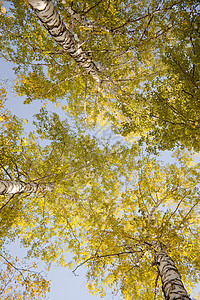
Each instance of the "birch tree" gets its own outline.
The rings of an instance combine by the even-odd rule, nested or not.
[[[25,161],[23,147],[29,143],[28,152],[30,148],[34,151],[33,141],[29,140],[29,142],[27,137],[22,139],[23,125],[23,121],[18,119],[8,111],[5,115],[5,110],[1,117],[0,140],[0,219],[1,223],[0,236],[0,259],[1,263],[0,280],[0,297],[3,299],[45,299],[49,289],[49,282],[41,273],[37,268],[37,264],[33,259],[31,264],[26,261],[20,262],[16,256],[12,257],[7,248],[7,242],[13,242],[17,237],[20,241],[20,236],[26,226],[33,226],[35,219],[32,207],[32,211],[26,206],[28,201],[30,206],[34,206],[33,194],[39,191],[44,194],[48,187],[34,182],[26,183],[21,181],[22,177],[27,181],[30,179],[28,175],[32,176],[31,171],[32,163]],[[27,220],[28,214],[32,220],[32,224]],[[26,173],[26,167],[30,173]],[[13,181],[14,178],[19,181]],[[35,151],[36,158],[38,158]]]
[[[17,92],[21,95],[27,95],[26,104],[35,99],[57,103],[62,102],[62,108],[78,119],[85,126],[91,126],[108,123],[116,133],[132,138],[136,138],[152,147],[162,150],[181,145],[199,150],[198,108],[199,74],[198,58],[199,54],[198,1],[166,1],[158,3],[154,1],[143,1],[136,3],[128,1],[119,4],[117,1],[95,2],[93,6],[89,1],[71,3],[70,1],[55,2],[55,7],[51,1],[30,1],[34,11],[29,8],[25,3],[12,1],[13,7],[11,11],[1,15],[2,30],[1,49],[2,56],[16,64],[15,68],[19,77],[16,86]],[[50,10],[53,12],[52,19],[47,17]],[[43,4],[37,11],[37,5]],[[46,28],[41,27],[41,21]],[[53,22],[49,28],[48,22]],[[11,27],[10,17],[13,21]],[[45,14],[41,14],[44,8]],[[38,21],[35,13],[40,19]]]
[[[174,299],[184,299],[191,300],[182,282],[180,274],[177,269],[174,262],[173,261],[168,255],[166,251],[161,250],[161,247],[156,247],[158,248],[155,254],[154,260],[156,265],[158,269],[159,275],[161,277],[162,287],[165,299],[173,300]]]
[[[0,180],[0,194],[2,195],[6,194],[10,194],[25,193],[23,192],[29,193],[33,193],[39,191],[51,191],[53,190],[53,186],[51,185],[45,185],[34,183],[27,183],[16,181],[10,181]]]
[[[100,82],[99,76],[98,74],[99,70],[89,56],[82,49],[80,44],[78,44],[73,35],[66,27],[60,17],[52,2],[50,1],[32,1],[30,0],[29,3],[35,11],[37,15],[56,42],[58,42],[67,53],[82,67],[96,80],[94,81]]]
[[[163,299],[162,288],[166,299],[190,299],[189,294],[185,291],[198,282],[200,268],[198,256],[199,246],[198,240],[199,236],[198,213],[199,199],[199,189],[198,182],[199,174],[196,167],[191,167],[192,162],[187,153],[180,153],[176,154],[181,167],[175,165],[162,166],[156,161],[144,158],[134,162],[134,166],[129,160],[130,172],[126,169],[129,180],[125,189],[116,191],[113,197],[105,197],[101,203],[96,199],[82,206],[82,214],[78,213],[80,203],[74,203],[73,209],[69,214],[65,211],[73,228],[77,225],[78,229],[74,233],[74,237],[68,241],[70,251],[75,254],[69,266],[78,274],[78,269],[83,265],[87,267],[88,287],[92,293],[105,294],[104,286],[111,288],[113,294],[118,294],[125,299]],[[85,224],[82,229],[81,224]]]
[[[47,264],[47,269],[53,263],[71,267],[77,273],[79,267],[83,265],[87,266],[88,288],[104,296],[104,285],[112,288],[113,293],[117,293],[126,299],[150,299],[154,296],[158,299],[163,299],[161,290],[162,282],[169,278],[167,272],[170,270],[166,267],[162,269],[163,264],[173,265],[175,281],[163,286],[166,297],[172,296],[174,291],[172,287],[180,278],[178,270],[187,289],[198,281],[200,268],[198,259],[199,243],[198,207],[199,203],[199,165],[194,163],[191,156],[186,152],[177,151],[175,155],[178,165],[174,164],[164,166],[154,159],[144,156],[136,145],[121,145],[117,143],[111,147],[101,149],[91,137],[72,133],[66,121],[61,121],[56,114],[49,114],[43,108],[41,113],[36,116],[37,132],[44,139],[48,139],[51,144],[51,150],[36,147],[34,137],[30,145],[26,139],[20,140],[20,124],[14,119],[11,127],[8,123],[1,138],[4,153],[2,157],[4,178],[10,176],[20,176],[20,172],[29,170],[28,175],[31,179],[36,174],[42,178],[48,175],[47,180],[55,184],[55,188],[46,197],[44,193],[35,193],[30,196],[17,193],[13,198],[9,198],[1,210],[2,225],[1,240],[12,238],[17,234],[20,238],[23,246],[28,247],[28,256],[40,258]],[[66,261],[66,250],[74,254],[71,262]],[[26,144],[26,148],[22,151],[19,141]],[[15,149],[15,153],[10,153],[10,158],[8,149]],[[16,171],[13,158],[18,164]],[[154,265],[158,266],[159,274]]]
[[[48,267],[54,262],[67,266],[64,253],[68,250],[75,255],[68,265],[74,267],[74,273],[82,265],[88,265],[88,288],[104,296],[103,286],[107,285],[126,299],[162,299],[160,288],[162,280],[165,297],[173,297],[172,285],[178,280],[181,297],[189,298],[182,285],[177,268],[188,288],[198,281],[200,268],[198,259],[199,245],[198,205],[199,201],[199,165],[192,166],[193,162],[186,152],[176,154],[179,166],[174,165],[163,167],[157,162],[147,157],[138,158],[138,148],[134,145],[106,147],[101,152],[94,139],[82,134],[70,134],[66,122],[61,122],[56,114],[49,116],[43,111],[38,116],[38,132],[42,137],[52,140],[51,147],[42,148],[37,145],[34,135],[29,139],[19,140],[21,126],[14,117],[4,128],[9,140],[2,135],[1,155],[3,162],[1,169],[2,181],[9,177],[12,182],[22,177],[28,182],[43,184],[54,183],[55,187],[49,195],[37,193],[32,198],[19,193],[9,198],[4,197],[1,212],[4,227],[1,234],[3,240],[20,234],[24,246],[30,247],[29,254],[40,258],[47,263]],[[195,99],[195,110],[191,102],[198,94],[198,29],[197,2],[191,3],[187,1],[177,3],[169,1],[159,4],[147,1],[139,4],[125,2],[109,1],[107,8],[98,1],[92,7],[90,2],[58,3],[59,15],[50,1],[37,2],[41,7],[34,7],[35,1],[30,1],[36,12],[49,32],[47,33],[25,2],[12,1],[13,7],[8,14],[1,9],[2,30],[1,35],[1,53],[3,57],[16,63],[16,71],[19,75],[16,89],[18,93],[27,95],[27,103],[35,99],[56,101],[67,96],[67,101],[62,107],[88,125],[110,121],[116,132],[141,137],[140,142],[145,141],[151,146],[155,138],[160,144],[155,146],[163,149],[167,145],[170,149],[178,143],[198,149],[198,104]],[[165,261],[173,267],[175,282],[165,285],[168,268],[161,269]],[[180,45],[187,53],[182,66],[175,50],[179,50]],[[169,109],[159,103],[164,97],[169,108],[168,101],[172,95],[175,99]],[[175,135],[177,126],[180,131],[185,127],[190,133]],[[42,11],[47,9],[46,3],[52,11],[52,20],[49,13],[43,15]],[[186,36],[182,36],[181,27],[183,23],[187,27]],[[59,32],[64,49],[57,44]],[[187,101],[180,101],[182,89]],[[178,87],[173,83],[174,78],[181,83]],[[102,12],[102,20],[98,22],[98,16]],[[172,42],[172,50],[166,46]],[[159,272],[152,266],[155,262]],[[178,115],[178,122],[173,123]],[[178,65],[174,67],[178,57]],[[55,42],[51,36],[56,36]],[[9,149],[16,149],[9,153]]]
[[[37,133],[24,137],[22,121],[13,116],[7,121],[1,123],[0,146],[0,154],[1,162],[0,167],[1,204],[0,209],[1,225],[0,236],[1,244],[0,253],[5,266],[2,276],[3,280],[1,288],[2,295],[6,298],[9,294],[9,283],[7,288],[8,269],[10,274],[15,273],[20,283],[23,277],[20,272],[14,272],[16,264],[13,259],[9,259],[9,254],[6,248],[6,242],[11,241],[18,237],[22,245],[27,249],[28,257],[38,257],[47,263],[47,267],[55,262],[63,264],[63,253],[68,246],[67,239],[71,243],[68,235],[73,236],[73,227],[68,219],[68,213],[72,214],[71,209],[76,202],[80,209],[86,203],[90,203],[94,197],[100,201],[104,196],[104,192],[111,194],[124,183],[117,178],[117,173],[120,178],[124,171],[123,165],[117,166],[122,154],[122,149],[117,145],[113,145],[111,154],[108,145],[99,147],[95,139],[72,131],[66,121],[61,121],[56,114],[49,114],[43,109],[41,113],[37,115]],[[38,283],[38,289],[44,285],[44,293],[50,286],[34,273]],[[41,148],[35,134],[39,134],[41,138],[49,140],[50,144]],[[128,148],[123,155],[124,159],[131,154],[137,153],[137,147]],[[14,292],[15,284],[10,282],[13,287],[12,291],[16,296],[18,289]],[[28,274],[28,268],[24,267],[25,273]],[[65,231],[69,233],[62,236]],[[30,289],[31,296],[34,291]],[[49,183],[53,184],[53,190]]]
[[[118,294],[125,299],[163,299],[162,286],[166,299],[190,299],[188,291],[199,279],[200,268],[198,256],[199,248],[199,229],[198,218],[199,196],[199,165],[194,163],[191,155],[187,152],[178,151],[174,154],[178,164],[163,165],[154,159],[145,156],[140,152],[134,152],[129,147],[125,150],[123,146],[118,157],[116,152],[102,160],[94,159],[99,162],[95,166],[98,181],[88,176],[93,170],[84,171],[85,177],[87,173],[87,187],[78,189],[78,178],[74,177],[74,191],[71,196],[63,197],[62,186],[59,187],[59,195],[55,204],[55,195],[50,193],[48,200],[53,217],[50,224],[43,229],[37,230],[37,234],[40,244],[35,243],[31,250],[32,255],[38,255],[50,266],[53,261],[57,261],[61,265],[71,267],[76,275],[81,266],[87,266],[87,285],[91,292],[105,295],[104,286],[109,287],[114,294]],[[43,133],[47,137],[57,143],[64,143],[64,123],[59,123],[56,115],[48,116],[43,113],[39,116],[38,133]],[[33,236],[36,232],[24,233],[24,241],[31,245]],[[74,254],[71,262],[66,261],[65,254],[66,250]],[[56,244],[48,243],[56,229]],[[112,167],[108,170],[108,161],[112,162]],[[55,130],[53,118],[57,125]],[[84,155],[81,155],[79,159],[83,159]],[[67,230],[62,230],[65,225]],[[42,244],[42,251],[39,250]]]

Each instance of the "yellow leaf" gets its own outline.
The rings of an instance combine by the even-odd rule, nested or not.
[[[4,14],[6,14],[6,8],[5,7],[1,7],[1,12]]]

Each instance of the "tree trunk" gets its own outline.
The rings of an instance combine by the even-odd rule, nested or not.
[[[173,261],[168,255],[166,251],[160,250],[155,252],[154,262],[157,266],[158,270],[161,277],[162,285],[162,289],[166,300],[191,300],[182,282],[181,277]]]
[[[99,72],[100,70],[96,64],[95,64],[87,53],[83,51],[81,47],[75,39],[73,34],[68,30],[63,22],[60,17],[54,5],[51,1],[47,0],[28,0],[28,2],[34,10],[36,14],[43,24],[45,28],[46,28],[57,43],[59,43],[66,52],[82,67],[94,78],[96,82],[100,83]]]
[[[45,185],[32,182],[30,183],[26,183],[19,181],[8,181],[0,180],[0,195],[10,194],[25,193],[23,192],[32,193],[39,191],[51,191],[53,190],[53,186],[50,184]]]

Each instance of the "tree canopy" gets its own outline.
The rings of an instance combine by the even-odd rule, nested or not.
[[[92,126],[99,122],[109,122],[113,130],[121,134],[136,137],[147,144],[159,149],[171,149],[180,145],[199,150],[199,102],[199,10],[198,1],[139,1],[121,1],[85,1],[81,2],[61,1],[55,2],[54,11],[62,22],[57,32],[52,31],[41,15],[41,20],[49,32],[43,27],[27,3],[23,1],[8,1],[11,5],[9,12],[1,15],[1,52],[4,58],[16,64],[15,70],[19,78],[16,87],[18,93],[27,97],[26,104],[35,99],[48,100],[55,102],[62,101],[63,108],[82,121]],[[54,40],[54,33],[59,37],[62,31],[66,33],[71,44],[65,49],[65,45],[62,41]],[[32,6],[34,1],[28,1]]]
[[[47,269],[54,263],[70,267],[76,272],[79,267],[86,265],[89,290],[104,296],[106,286],[112,289],[113,294],[118,294],[124,299],[163,299],[174,300],[173,295],[168,297],[162,275],[162,258],[178,268],[188,293],[200,279],[199,244],[199,164],[193,156],[200,150],[199,129],[199,62],[200,52],[199,1],[184,0],[148,1],[89,0],[85,1],[11,0],[1,2],[0,21],[0,53],[2,58],[13,63],[16,76],[14,88],[18,96],[26,95],[25,104],[38,100],[44,104],[35,116],[35,131],[26,134],[23,129],[24,121],[6,110],[6,92],[4,86],[0,85],[0,166],[1,200],[0,215],[2,224],[0,233],[1,247],[0,256],[4,265],[1,275],[0,293],[9,299],[23,299],[24,295],[33,299],[44,297],[49,288],[49,282],[36,271],[31,276],[29,267],[16,267],[6,248],[6,244],[18,237],[27,251],[27,258],[40,259],[46,263]],[[103,129],[106,124],[112,135],[122,137],[113,142],[108,139],[94,137],[91,132],[99,126]],[[45,107],[48,100],[66,111],[66,119],[62,120],[57,113],[48,112]],[[162,163],[156,155],[164,150],[173,150],[174,163]],[[5,278],[16,278],[16,284],[12,290]],[[66,251],[73,255],[71,262],[66,261]],[[15,193],[8,184],[20,187]],[[26,290],[19,291],[19,285]],[[74,119],[76,127],[71,126]]]

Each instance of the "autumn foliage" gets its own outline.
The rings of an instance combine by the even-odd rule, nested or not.
[[[24,132],[24,125],[28,120],[19,118],[7,109],[6,81],[0,84],[0,182],[11,182],[23,186],[37,186],[41,188],[0,194],[0,216],[2,225],[0,231],[0,258],[2,267],[0,273],[0,293],[4,299],[45,299],[50,289],[49,281],[38,269],[38,261],[42,261],[47,272],[53,263],[71,268],[76,275],[81,266],[86,266],[87,286],[91,293],[119,295],[122,299],[153,300],[173,300],[181,294],[180,299],[191,299],[193,287],[199,282],[200,271],[199,250],[199,216],[200,176],[199,172],[200,128],[199,84],[200,80],[200,50],[199,1],[194,0],[138,1],[98,0],[90,1],[9,0],[1,3],[0,14],[0,58],[14,65],[15,81],[13,85],[16,95],[25,97],[24,105],[37,100],[38,112],[34,117],[34,131]],[[26,251],[26,258],[24,262],[10,255],[6,245],[17,239]],[[162,268],[162,260],[174,269],[175,279]],[[48,112],[49,102],[55,103],[56,113]],[[66,259],[66,251],[72,255],[71,261]],[[166,153],[168,149],[167,161],[161,162]]]

